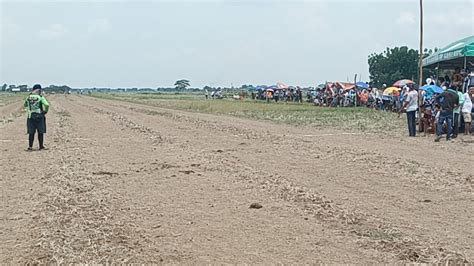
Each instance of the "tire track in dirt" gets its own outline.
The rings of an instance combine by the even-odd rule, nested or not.
[[[298,186],[291,181],[287,180],[281,176],[267,175],[261,171],[251,170],[245,174],[241,172],[246,166],[233,160],[227,160],[223,158],[217,159],[212,155],[201,153],[204,156],[211,156],[210,160],[219,161],[217,168],[206,170],[222,171],[223,175],[231,173],[236,177],[264,186],[272,194],[277,195],[281,198],[301,205],[303,213],[310,212],[323,221],[344,221],[339,226],[339,230],[344,230],[364,239],[360,246],[367,246],[372,248],[381,249],[394,254],[402,261],[423,262],[441,262],[452,261],[465,262],[465,257],[458,253],[450,251],[432,243],[437,241],[426,239],[420,239],[407,235],[403,235],[399,229],[389,224],[385,224],[381,221],[375,221],[367,222],[368,218],[351,210],[338,207],[336,203],[304,187]],[[340,153],[338,159],[352,161],[354,154],[350,154],[341,158],[345,153]],[[146,111],[146,109],[132,109],[130,110],[150,115],[156,115],[155,113]],[[343,228],[348,225],[358,225],[354,227]],[[124,106],[114,105],[118,108],[128,108]],[[170,115],[164,115],[170,119]],[[193,118],[185,118],[188,120]],[[254,177],[258,177],[256,181]]]
[[[106,107],[99,104],[90,105],[83,101],[79,104],[85,109],[90,110],[108,117],[122,127],[133,131],[140,134],[146,140],[151,141],[150,132],[154,132],[154,130],[139,130],[145,128],[149,129],[150,128],[140,123],[129,118],[121,112],[109,111],[111,107]],[[316,196],[313,194],[311,199],[314,206],[318,206],[318,210],[317,212],[321,221],[330,221],[340,219],[339,215],[343,215],[345,220],[349,223],[354,223],[356,218],[356,217],[346,211],[332,205],[330,201],[322,197]],[[274,193],[278,190],[278,192],[285,196],[278,197],[288,202],[292,202],[289,199],[294,189],[291,183],[287,183],[283,180],[278,180],[278,183],[269,183],[273,189],[265,191],[267,192]],[[242,182],[242,175],[238,174],[234,176],[232,175],[232,171],[228,171],[225,164],[220,161],[216,168],[207,166],[202,169],[204,171],[209,171],[221,174],[223,176],[227,176],[225,181],[231,183],[237,181]],[[200,157],[207,159],[215,153],[219,154],[222,151],[209,151],[205,152],[192,149],[188,146],[179,146],[188,154],[199,154]],[[137,168],[137,172],[143,173],[149,171],[153,172],[158,169],[166,169],[180,167],[167,164],[156,165],[157,168],[150,169],[145,167],[141,167]],[[308,215],[310,208],[308,208],[298,212],[300,215],[304,213]],[[195,173],[193,170],[178,171],[187,174]],[[259,176],[265,176],[260,173],[254,172],[251,174],[256,174]],[[202,166],[196,163],[190,165],[191,167],[196,166]],[[245,176],[245,183],[248,181],[248,176]],[[221,128],[211,127],[215,130],[219,130]],[[208,130],[207,126],[203,126],[204,130]],[[298,193],[300,193],[301,189],[298,189]],[[122,123],[121,121],[126,121],[126,123]],[[174,120],[176,119],[169,118],[165,118]],[[215,160],[215,158],[211,158],[211,160]],[[272,179],[272,181],[276,181],[276,179]],[[227,171],[222,171],[223,168]],[[238,164],[237,168],[241,166]],[[131,110],[135,112],[137,110]],[[206,165],[204,161],[203,165]]]
[[[212,170],[228,175],[230,174],[236,179],[253,184],[254,188],[260,188],[267,191],[273,196],[287,201],[296,205],[299,214],[303,216],[311,215],[323,222],[327,223],[329,227],[339,230],[358,238],[361,247],[373,249],[393,254],[399,261],[422,263],[468,263],[464,254],[447,249],[435,239],[425,238],[407,234],[402,229],[383,220],[357,210],[344,208],[334,201],[316,191],[297,184],[281,175],[275,175],[243,165],[236,164],[234,160],[222,157],[218,159],[211,155],[213,161],[219,161],[219,166]]]
[[[191,125],[193,129],[205,129],[230,134],[234,136],[244,136],[245,139],[256,140],[271,140],[272,144],[281,145],[287,145],[292,147],[296,150],[300,150],[308,152],[318,153],[317,159],[326,160],[336,160],[340,161],[350,168],[354,168],[363,164],[365,168],[381,176],[389,174],[390,176],[406,180],[417,185],[423,185],[437,189],[456,189],[456,191],[462,190],[470,192],[474,192],[474,174],[467,175],[463,172],[470,164],[465,164],[465,160],[460,161],[448,170],[438,164],[433,164],[431,159],[421,162],[395,154],[389,154],[371,150],[371,147],[360,147],[354,148],[349,145],[342,147],[333,144],[325,146],[321,145],[316,145],[307,138],[299,136],[293,136],[289,137],[284,134],[277,134],[270,130],[260,130],[248,129],[215,121],[197,118],[183,112],[178,112],[156,107],[136,104],[129,104],[125,107],[111,100],[107,100],[109,107],[127,108],[128,110],[152,116],[155,116]],[[98,103],[101,100],[95,99]],[[408,172],[408,175],[403,172]],[[117,117],[121,116],[116,114]]]
[[[29,230],[35,242],[23,262],[28,263],[79,263],[83,262],[92,263],[132,263],[136,261],[147,262],[140,259],[142,254],[148,252],[150,262],[160,261],[159,252],[156,248],[146,246],[151,240],[135,225],[134,220],[121,210],[120,203],[124,200],[123,196],[115,192],[110,188],[109,183],[116,177],[116,173],[97,169],[90,157],[89,149],[86,145],[77,143],[74,139],[84,137],[76,134],[78,126],[73,124],[80,113],[71,113],[72,103],[66,110],[62,102],[58,100],[53,102],[56,111],[58,132],[54,137],[56,142],[52,147],[57,157],[57,163],[51,165],[47,172],[41,176],[40,180],[48,190],[39,197],[36,208],[40,211]]]
[[[2,126],[8,123],[12,123],[12,122],[22,116],[23,116],[24,112],[22,108],[21,107],[21,102],[15,102],[2,107],[0,110],[0,115],[1,113],[0,120],[0,126]]]

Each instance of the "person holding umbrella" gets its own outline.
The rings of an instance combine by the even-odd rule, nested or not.
[[[407,115],[407,120],[409,135],[411,137],[415,137],[416,135],[416,112],[418,108],[418,93],[415,89],[413,85],[414,84],[407,84],[404,88],[404,89],[408,89],[408,92],[405,98],[403,106],[400,110],[400,115],[402,111],[406,111]]]

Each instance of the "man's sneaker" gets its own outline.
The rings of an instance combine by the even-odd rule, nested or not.
[[[32,147],[28,147],[25,151],[29,152],[33,151],[33,148]]]
[[[48,148],[47,148],[43,146],[44,147],[40,147],[39,150],[48,150]]]
[[[439,142],[441,138],[440,136],[437,136],[434,141],[437,142]]]

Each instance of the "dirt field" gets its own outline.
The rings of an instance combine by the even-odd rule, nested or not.
[[[0,263],[86,262],[91,263],[127,262],[132,263],[319,263],[458,262],[474,262],[474,232],[473,228],[474,196],[473,144],[461,141],[434,143],[432,138],[419,137],[410,139],[400,134],[355,134],[327,129],[277,124],[231,117],[177,111],[138,104],[71,95],[49,97],[53,108],[48,115],[47,151],[26,152],[25,118],[18,102],[0,107],[0,162],[1,186]],[[262,208],[248,208],[253,203],[261,204]]]

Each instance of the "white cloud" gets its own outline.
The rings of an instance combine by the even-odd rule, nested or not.
[[[404,11],[402,12],[400,12],[399,16],[396,21],[398,25],[412,25],[416,23],[416,16],[412,12]]]
[[[47,29],[43,29],[38,32],[38,36],[41,38],[48,40],[56,39],[62,36],[68,32],[68,29],[64,26],[61,24],[52,24],[54,25],[50,25]]]
[[[92,20],[88,27],[88,33],[105,32],[111,29],[111,25],[110,21],[106,18],[102,18],[98,19]]]

